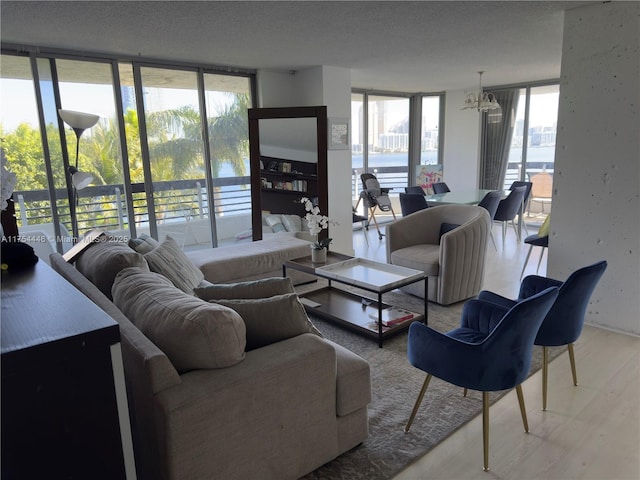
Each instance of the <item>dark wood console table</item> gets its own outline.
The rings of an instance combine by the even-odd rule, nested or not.
[[[43,262],[39,261],[33,268],[20,272],[3,272],[1,280],[1,430],[2,478],[7,480],[32,478],[63,479],[136,479],[126,393],[124,381],[118,324],[103,311]]]

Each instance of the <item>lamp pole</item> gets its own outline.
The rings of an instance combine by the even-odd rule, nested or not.
[[[76,150],[75,167],[69,167],[68,174],[68,185],[71,185],[69,203],[70,215],[72,223],[72,227],[73,243],[75,244],[79,236],[78,225],[76,214],[76,208],[78,200],[78,194],[77,190],[84,188],[92,181],[93,177],[78,171],[79,151],[80,140],[82,135],[85,130],[94,126],[100,118],[98,115],[61,109],[58,112],[61,119],[74,130],[77,139],[76,146]],[[82,180],[78,182],[74,180],[78,175],[82,175]]]

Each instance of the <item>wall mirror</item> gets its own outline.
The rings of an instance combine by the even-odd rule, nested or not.
[[[327,165],[327,119],[325,106],[312,107],[258,108],[249,110],[249,131],[252,197],[252,228],[253,240],[263,239],[263,217],[268,215],[283,214],[293,214],[303,217],[306,212],[299,200],[303,197],[312,198],[320,208],[321,212],[326,215],[328,211]],[[322,234],[329,234],[325,229]]]

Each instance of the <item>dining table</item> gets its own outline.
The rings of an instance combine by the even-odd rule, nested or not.
[[[466,205],[477,205],[481,202],[485,195],[494,190],[488,189],[467,189],[463,190],[457,190],[444,193],[427,195],[425,197],[429,206],[434,206],[451,204]],[[522,205],[517,225],[517,229],[518,237],[522,238],[522,234],[524,205]],[[509,194],[511,190],[502,190],[502,199],[506,198]]]
[[[485,196],[485,195],[494,190],[488,189],[466,189],[464,190],[459,190],[436,194],[426,195],[425,198],[430,206],[448,204],[475,205],[479,204]],[[509,192],[508,190],[503,192],[502,198],[506,198]]]

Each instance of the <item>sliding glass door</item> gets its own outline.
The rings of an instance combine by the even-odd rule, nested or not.
[[[151,64],[104,58],[89,59],[80,55],[39,52],[24,54],[3,50],[1,85],[3,92],[1,133],[3,150],[9,162],[9,169],[17,174],[16,207],[20,232],[36,229],[49,231],[55,249],[68,249],[75,217],[80,236],[95,228],[103,228],[123,237],[148,233],[161,240],[169,233],[184,247],[200,248],[250,237],[251,213],[248,150],[247,109],[252,106],[253,76],[248,73],[225,74],[202,66],[176,65],[166,62]],[[73,189],[68,167],[75,167],[77,138],[74,130],[60,119],[59,109],[99,115],[96,125],[82,131],[77,160],[79,170],[93,176],[93,181],[76,193]]]
[[[520,88],[518,105],[507,170],[504,181],[504,187],[508,188],[514,180],[532,181],[533,185],[529,201],[526,207],[528,221],[536,223],[541,222],[550,210],[554,168],[557,119],[559,95],[559,84]]]

